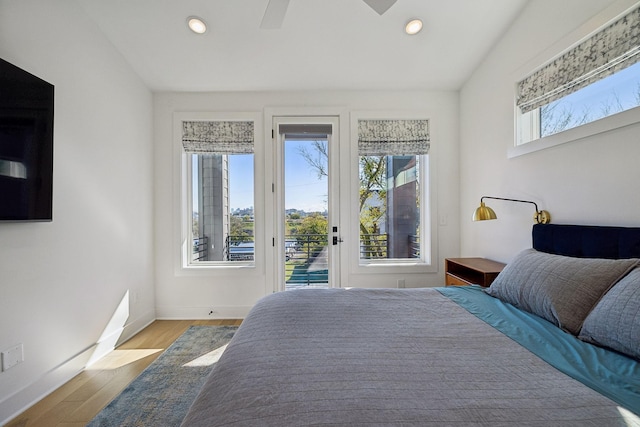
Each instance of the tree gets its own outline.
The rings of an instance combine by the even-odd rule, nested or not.
[[[303,147],[299,148],[299,153],[307,162],[312,168],[316,170],[318,179],[321,179],[323,176],[328,177],[327,165],[328,167],[328,146],[327,141],[316,140],[312,141],[313,153]]]
[[[364,250],[364,256],[367,258],[373,258],[384,257],[386,253],[386,242],[381,241],[379,237],[380,229],[380,222],[386,215],[386,210],[387,206],[386,201],[387,196],[386,181],[386,156],[360,156],[359,161],[359,179],[360,183],[359,196],[359,220],[360,236]]]
[[[574,111],[574,107],[570,100],[563,98],[549,103],[540,107],[540,136],[544,137],[594,121],[634,107],[640,106],[640,83],[637,83],[634,95],[634,99],[625,104],[615,89],[611,91],[608,97],[601,99],[598,112],[594,104],[577,104],[582,106],[582,110],[579,114]]]
[[[327,219],[319,213],[315,213],[302,219],[297,228],[297,239],[299,244],[309,253],[314,255],[321,251],[328,243],[327,237],[328,223]]]
[[[377,242],[375,237],[380,231],[380,223],[386,214],[386,198],[387,194],[386,183],[386,156],[359,156],[359,179],[360,183],[359,200],[360,237],[363,242],[367,256],[381,256],[383,249],[386,253],[386,248],[379,247],[381,242]],[[316,172],[319,178],[328,176],[327,166],[328,162],[327,141],[313,141],[312,152],[302,147],[299,153]]]
[[[253,241],[252,235],[247,229],[242,219],[235,215],[230,215],[230,234],[232,242],[230,244],[234,243],[235,244],[242,242],[249,242]]]

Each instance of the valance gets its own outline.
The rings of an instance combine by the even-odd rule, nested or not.
[[[358,120],[358,152],[360,156],[405,155],[422,155],[428,153],[430,145],[429,124],[429,120],[424,119],[420,120]]]
[[[185,152],[193,154],[249,154],[254,152],[254,121],[183,121],[182,132],[182,141]]]
[[[634,64],[640,60],[640,8],[637,8],[587,39],[517,84],[517,105],[523,113],[527,112],[561,98],[625,68]]]

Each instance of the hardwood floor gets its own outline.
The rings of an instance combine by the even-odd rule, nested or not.
[[[242,320],[182,320],[178,321],[168,320],[157,320],[105,357],[78,375],[4,426],[7,427],[39,426],[76,427],[83,427],[105,406],[115,397],[191,325],[222,325],[239,326]]]

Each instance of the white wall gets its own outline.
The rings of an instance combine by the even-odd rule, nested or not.
[[[633,4],[632,0],[607,1],[603,0],[537,0],[529,2],[519,17],[464,86],[461,92],[460,108],[461,112],[461,252],[463,256],[483,256],[508,262],[518,251],[531,246],[531,231],[533,207],[529,205],[487,200],[500,217],[496,221],[472,222],[471,217],[482,195],[531,200],[537,202],[540,208],[550,211],[554,223],[639,226],[640,220],[640,169],[637,164],[640,154],[640,123],[511,159],[506,158],[514,139],[514,83],[530,70],[542,64]]]
[[[344,286],[363,286],[394,287],[399,277],[405,279],[407,287],[418,286],[437,286],[443,284],[443,258],[449,256],[455,256],[459,253],[458,194],[459,171],[458,166],[458,93],[421,91],[401,92],[297,92],[249,93],[245,92],[227,93],[159,93],[154,96],[155,160],[156,280],[157,314],[159,318],[207,318],[210,310],[216,311],[211,317],[242,317],[256,301],[270,291],[267,285],[270,273],[268,268],[257,268],[254,276],[197,274],[180,274],[175,267],[179,254],[179,234],[173,232],[179,219],[179,212],[176,208],[180,195],[172,115],[176,112],[257,112],[262,115],[269,111],[286,110],[304,115],[316,109],[348,113],[354,111],[372,111],[425,110],[431,112],[433,166],[435,170],[434,201],[437,208],[433,213],[447,223],[437,227],[438,251],[436,262],[439,272],[424,274],[351,274]],[[349,143],[350,135],[348,124],[347,131],[340,134],[341,142]],[[271,208],[269,199],[262,208],[268,215]],[[264,175],[269,166],[258,165]]]
[[[102,338],[106,345],[129,335],[154,319],[153,261],[152,96],[136,75],[84,14],[76,2],[57,0],[0,0],[0,57],[46,80],[55,85],[54,164],[54,218],[52,223],[0,223],[0,351],[22,342],[24,346],[24,362],[0,374],[0,424],[70,378],[84,365],[98,347],[95,343]],[[130,299],[110,324],[112,317],[128,292]]]

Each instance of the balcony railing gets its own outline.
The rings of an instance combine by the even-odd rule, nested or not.
[[[208,255],[208,236],[202,236],[193,239],[193,252],[192,261],[199,261],[206,260]]]
[[[388,234],[360,234],[360,259],[385,259],[389,257],[388,250],[388,245],[390,237]],[[407,242],[409,255],[408,258],[420,258],[420,247],[419,236],[415,235],[407,235]]]
[[[408,236],[409,240],[410,256],[412,258],[420,258],[420,243],[419,236],[417,235],[410,235]]]
[[[388,257],[387,252],[388,237],[387,234],[360,234],[360,259],[383,259]]]
[[[255,253],[255,244],[252,236],[235,236],[229,235],[226,239],[224,251],[225,257],[227,261],[253,261]]]
[[[291,289],[301,287],[324,287],[328,286],[328,234],[292,234],[285,236],[285,275],[286,289]]]
[[[288,287],[315,286],[328,283],[328,234],[291,234],[285,236],[285,279]],[[224,254],[224,261],[253,261],[255,256],[255,245],[252,236],[228,236],[225,241]],[[389,234],[368,234],[360,236],[360,259],[387,259]],[[207,260],[208,250],[208,238],[204,236],[193,239],[193,260]],[[407,243],[409,247],[409,258],[420,258],[420,247],[419,236],[409,234]]]

